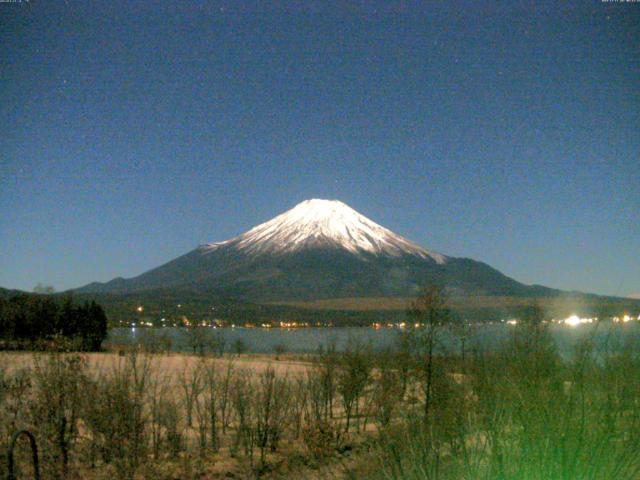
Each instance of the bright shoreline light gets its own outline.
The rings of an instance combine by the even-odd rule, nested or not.
[[[575,326],[581,323],[580,318],[575,315],[573,315],[564,320],[564,323],[573,326]]]
[[[581,324],[589,323],[593,323],[594,319],[592,318],[581,318],[574,314],[560,322],[573,327],[574,327]]]

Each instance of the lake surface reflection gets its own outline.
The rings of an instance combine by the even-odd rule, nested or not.
[[[270,353],[279,350],[291,352],[316,352],[319,347],[334,344],[338,350],[342,350],[351,342],[369,345],[376,350],[392,346],[402,330],[393,328],[376,329],[363,327],[321,328],[300,328],[294,329],[272,328],[232,328],[214,329],[207,327],[196,327],[207,330],[206,336],[221,336],[226,346],[226,351],[233,351],[234,345],[240,339],[250,353]],[[629,342],[640,342],[640,322],[635,321],[627,323],[602,322],[598,325],[550,325],[549,330],[562,356],[570,356],[580,340],[592,336],[598,349],[618,350]],[[172,351],[189,351],[191,347],[190,337],[185,328],[166,328],[115,328],[110,330],[106,343],[108,345],[146,343],[160,342],[163,337],[170,340]],[[516,327],[501,323],[474,326],[466,342],[467,348],[493,349],[512,336]],[[441,336],[441,349],[459,348],[459,338],[445,331]]]

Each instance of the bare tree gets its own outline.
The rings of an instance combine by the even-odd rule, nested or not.
[[[241,445],[244,447],[244,452],[250,463],[253,467],[254,450],[256,443],[255,429],[253,427],[253,417],[251,395],[251,379],[249,374],[246,370],[241,370],[234,377],[233,382],[230,386],[231,400],[234,408],[235,416],[235,425],[236,435],[231,450],[233,456]]]
[[[298,375],[293,383],[291,389],[291,405],[290,412],[293,428],[293,434],[295,439],[298,439],[301,433],[305,410],[308,403],[310,386],[306,378]]]
[[[336,387],[336,380],[338,364],[338,357],[335,344],[331,342],[326,349],[321,348],[315,362],[314,369],[316,376],[316,380],[319,384],[321,395],[323,416],[325,421],[333,417],[333,410],[334,398]]]
[[[201,363],[199,363],[195,368],[185,365],[179,378],[179,382],[184,394],[184,398],[187,422],[187,427],[192,427],[193,423],[193,413],[194,405],[198,397],[202,393],[203,387],[203,367]]]
[[[407,313],[412,322],[416,327],[414,331],[414,339],[416,343],[416,349],[422,360],[423,374],[423,387],[425,399],[424,412],[424,420],[426,425],[429,416],[433,393],[433,380],[435,365],[435,351],[442,328],[451,322],[452,316],[448,304],[448,298],[443,287],[434,285],[430,285],[423,288],[420,295],[412,301]]]
[[[53,457],[54,461],[59,466],[52,472],[54,478],[64,478],[68,475],[69,459],[79,434],[79,420],[82,398],[82,388],[85,382],[86,361],[78,355],[72,355],[68,356],[60,353],[55,353],[42,359],[35,357],[34,377],[35,381],[35,396],[33,404],[34,422],[49,447],[45,451]]]
[[[223,435],[225,435],[230,422],[231,410],[230,406],[231,400],[231,388],[233,384],[235,376],[235,371],[233,361],[229,360],[227,363],[224,374],[219,380],[217,405],[220,412],[220,422]]]
[[[213,362],[208,363],[204,372],[204,383],[205,387],[204,394],[204,400],[205,410],[207,414],[206,421],[208,425],[209,435],[209,440],[213,451],[217,452],[220,444],[218,426],[220,421],[218,417],[218,405],[222,382]]]
[[[402,376],[398,369],[392,368],[393,364],[389,359],[391,354],[388,351],[379,356],[380,360],[378,370],[373,388],[372,400],[374,408],[374,417],[376,422],[380,428],[384,428],[390,423],[394,410],[402,396]]]
[[[275,452],[285,426],[290,396],[290,387],[287,378],[278,378],[273,368],[270,364],[265,371],[260,375],[257,382],[254,386],[252,412],[254,413],[256,442],[260,450],[260,465],[265,466],[267,446]]]
[[[361,345],[355,344],[348,347],[342,356],[338,373],[337,389],[341,396],[346,419],[345,431],[349,432],[350,422],[354,414],[354,409],[357,418],[358,413],[360,398],[369,380],[371,368],[371,362],[368,353]]]
[[[204,355],[210,342],[210,338],[209,331],[207,328],[199,326],[191,326],[186,329],[186,332],[189,345],[191,347],[193,354],[200,355]]]
[[[169,382],[167,377],[158,373],[151,378],[147,392],[149,398],[148,403],[149,403],[150,419],[149,425],[152,449],[154,460],[160,458],[163,433],[163,419],[164,409],[163,400],[171,394]]]

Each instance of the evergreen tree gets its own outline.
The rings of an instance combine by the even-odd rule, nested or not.
[[[107,318],[103,308],[94,301],[93,301],[85,307],[87,314],[84,322],[82,334],[83,342],[83,348],[88,350],[95,351],[99,350],[103,341],[107,335]]]
[[[87,350],[99,350],[107,334],[107,318],[103,308],[94,301],[79,305],[75,305],[71,297],[67,297],[60,302],[49,296],[29,295],[17,295],[7,300],[0,298],[0,339],[21,342],[33,342],[40,339],[51,338],[58,334],[70,340],[78,339],[80,348]]]

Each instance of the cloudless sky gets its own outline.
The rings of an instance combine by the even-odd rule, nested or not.
[[[424,246],[449,255],[469,257],[486,262],[518,280],[565,289],[622,295],[640,292],[640,3],[514,1],[426,2],[276,2],[207,1],[131,2],[46,2],[0,3],[0,287],[30,290],[39,282],[61,290],[119,276],[132,277],[205,243],[233,237],[308,198],[339,199],[375,221]]]

